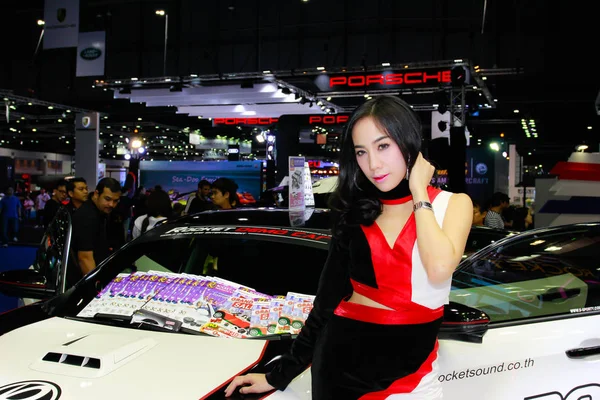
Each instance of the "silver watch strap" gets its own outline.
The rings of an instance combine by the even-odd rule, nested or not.
[[[417,211],[417,210],[422,208],[427,209],[431,211],[433,211],[433,208],[431,203],[430,202],[420,201],[416,203],[415,203],[413,207],[413,211]]]

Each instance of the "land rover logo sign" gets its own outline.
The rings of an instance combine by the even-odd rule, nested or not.
[[[102,53],[101,50],[96,48],[90,47],[91,48],[86,48],[81,51],[80,56],[82,58],[86,60],[94,60],[100,57]]]
[[[67,12],[65,8],[58,8],[57,11],[57,20],[61,23],[65,20]]]
[[[32,380],[28,381],[23,381],[9,384],[0,387],[0,400],[10,400],[14,399],[27,400],[58,400],[61,396],[61,390],[59,386],[51,382],[45,381]]]

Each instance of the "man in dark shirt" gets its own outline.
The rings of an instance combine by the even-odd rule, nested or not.
[[[58,211],[63,205],[62,203],[66,200],[67,196],[66,184],[67,184],[65,180],[61,179],[57,184],[54,191],[52,197],[46,204],[44,208],[44,227],[47,229],[50,224]]]
[[[201,180],[198,184],[197,192],[194,193],[189,196],[184,213],[189,215],[208,210],[215,208],[210,200],[211,188],[211,184],[206,180]]]
[[[112,178],[103,178],[98,183],[91,199],[83,203],[73,216],[73,224],[71,250],[72,248],[71,259],[76,258],[76,263],[69,263],[67,274],[67,286],[72,286],[85,275],[95,269],[97,265],[109,256],[111,251],[107,235],[107,229],[108,217],[118,203],[121,195],[121,187],[119,182]]]
[[[77,177],[71,179],[67,181],[67,191],[70,201],[66,206],[72,217],[75,210],[79,209],[84,202],[88,200],[88,187],[87,183],[85,179],[81,177]]]

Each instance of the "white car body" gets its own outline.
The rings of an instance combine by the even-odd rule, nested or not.
[[[446,400],[600,400],[600,281],[597,244],[600,240],[600,225],[578,225],[562,229],[554,228],[502,240],[470,257],[455,274],[440,336],[438,376]],[[220,338],[172,332],[159,332],[100,321],[61,317],[50,317],[41,303],[27,307],[48,319],[30,321],[23,308],[15,312],[19,327],[0,336],[0,399],[41,399],[25,392],[34,387],[47,394],[44,400],[125,398],[156,399],[217,399],[233,377],[245,373],[259,363],[260,369],[277,354],[266,340]],[[210,231],[211,240],[216,232],[226,238],[232,267],[258,265],[275,247],[289,242],[245,240],[248,236],[236,236],[217,226],[200,228],[186,226],[182,228],[160,227],[152,231],[136,256],[138,271],[146,262],[148,269],[159,266],[152,253],[166,254],[152,236],[172,232],[199,245],[204,242],[194,239]],[[269,393],[260,398],[274,400],[311,400],[310,367],[293,380],[286,390]],[[286,267],[303,273],[295,275],[295,282],[321,269],[305,261],[315,252],[326,254],[322,247],[301,247],[298,254],[286,254]],[[297,243],[315,242],[325,237],[289,229],[255,233],[263,240],[266,235],[289,235]],[[273,262],[269,274],[283,274],[273,278],[278,288],[290,273]],[[82,298],[68,293],[53,300],[75,299]],[[219,271],[227,271],[227,260],[219,259]],[[9,312],[4,320],[9,328],[13,320]],[[236,237],[244,238],[244,247],[234,241]],[[83,283],[94,283],[93,273]],[[167,260],[177,259],[178,254],[168,254]],[[243,253],[245,265],[235,257]],[[253,278],[264,279],[251,270]],[[123,267],[115,256],[114,264]]]
[[[245,371],[261,358],[266,341],[227,339],[125,329],[59,318],[52,318],[11,331],[0,339],[0,353],[3,361],[0,365],[0,394],[5,385],[26,381],[43,381],[55,383],[62,391],[60,399],[104,399],[108,397],[156,399],[171,398],[197,400],[222,387],[231,378]],[[550,400],[595,399],[600,395],[600,355],[570,360],[565,352],[570,349],[600,345],[599,316],[582,316],[549,322],[494,328],[487,331],[483,343],[469,343],[451,340],[441,340],[439,353],[440,379],[446,399],[455,400],[546,399]],[[284,392],[277,391],[264,398],[275,400],[311,399],[309,368],[294,380]],[[41,361],[50,352],[100,359],[102,367],[98,369]],[[69,345],[64,344],[80,339]]]

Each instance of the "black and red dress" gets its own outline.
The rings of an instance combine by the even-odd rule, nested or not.
[[[443,307],[448,301],[451,279],[441,284],[434,284],[429,281],[418,252],[415,216],[411,215],[391,248],[377,223],[348,229],[344,246],[334,237],[331,243],[329,255],[321,276],[314,307],[290,352],[284,355],[276,368],[267,375],[268,383],[282,390],[300,373],[312,364],[312,398],[316,400],[335,399],[424,399],[433,400],[441,398],[441,386],[437,379],[437,335],[443,314]],[[438,224],[442,224],[451,193],[428,187],[428,193]],[[366,306],[345,301],[354,291],[392,309],[390,310]],[[391,200],[381,200],[385,204],[398,204],[411,201],[412,196]]]

